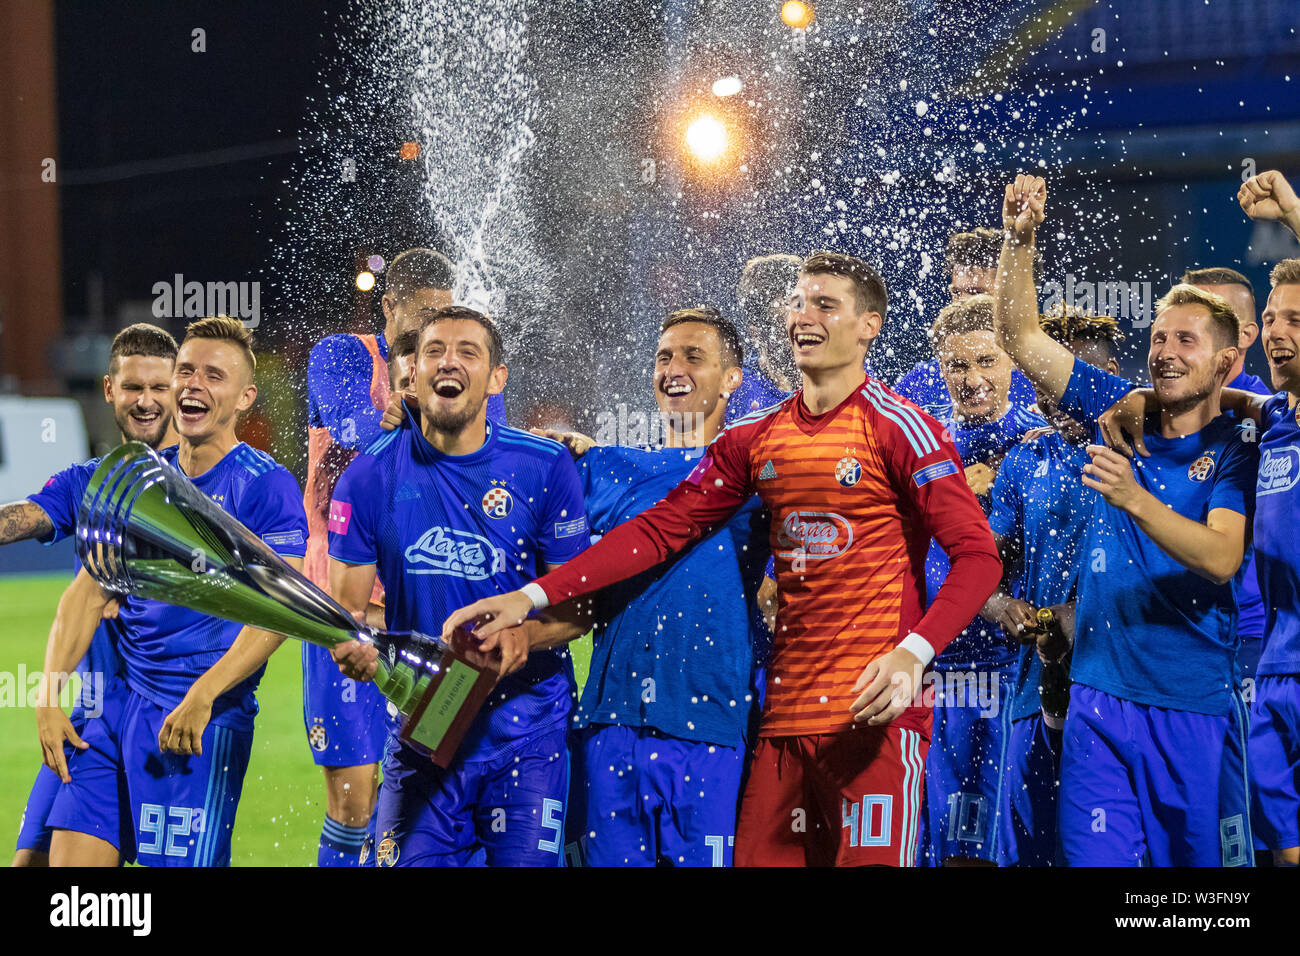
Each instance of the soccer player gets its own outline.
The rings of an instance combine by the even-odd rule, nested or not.
[[[1079,573],[1070,705],[1064,727],[1058,821],[1062,848],[1070,865],[1241,865],[1252,862],[1252,847],[1244,772],[1245,715],[1235,675],[1237,641],[1234,581],[1240,578],[1253,508],[1257,449],[1220,410],[1219,395],[1237,358],[1238,318],[1222,298],[1179,284],[1159,301],[1151,332],[1148,367],[1162,409],[1157,431],[1145,435],[1150,457],[1134,464],[1094,439],[1081,481],[1099,494],[1088,524],[1084,560]],[[1071,416],[1089,425],[1132,386],[1076,357],[1039,327],[1032,272],[1035,229],[1042,222],[1046,188],[1042,178],[1021,175],[1004,192],[1005,235],[997,280],[998,327],[1004,346],[1021,368]]]
[[[968,297],[992,293],[1001,234],[993,229],[978,227],[972,230],[950,234],[946,245],[945,256],[949,277],[949,291],[954,303]],[[951,398],[937,358],[916,363],[894,386],[896,392],[914,402],[940,420],[951,416]],[[1018,369],[1012,369],[1011,401],[1019,407],[1033,406],[1035,398],[1032,386]]]
[[[934,661],[935,695],[931,747],[926,767],[925,818],[922,845],[927,863],[954,865],[994,865],[998,858],[996,819],[1017,644],[995,624],[977,615]],[[940,420],[965,464],[965,476],[985,512],[991,507],[990,490],[1003,457],[1029,430],[1046,426],[1045,420],[1010,401],[1012,362],[996,341],[992,297],[982,294],[963,298],[943,308],[929,333],[951,402],[951,417]],[[926,566],[928,593],[933,600],[949,571],[947,557],[938,543],[932,543]]]
[[[490,422],[485,412],[489,396],[500,393],[508,380],[499,333],[489,318],[472,309],[449,306],[424,318],[412,376],[420,414],[373,443],[347,468],[336,487],[330,513],[331,593],[351,612],[364,610],[377,577],[384,587],[388,629],[435,633],[450,610],[479,596],[509,590],[578,554],[589,542],[580,482],[569,453],[558,443]],[[445,771],[399,738],[389,742],[378,803],[376,861],[378,865],[559,865],[562,859],[564,814],[569,778],[566,738],[574,685],[568,653],[543,649],[531,656],[514,644],[507,654],[496,648],[494,663],[503,677],[463,739],[454,761]],[[577,621],[548,615],[513,630],[519,642],[534,638],[540,648],[565,642],[588,629]],[[357,679],[372,679],[377,656],[373,645],[353,642],[336,650],[342,671]]]
[[[937,423],[863,373],[865,356],[884,319],[887,291],[875,270],[861,259],[820,252],[805,261],[785,323],[804,387],[780,405],[733,422],[712,444],[691,474],[659,503],[617,527],[567,566],[515,591],[465,606],[444,622],[444,635],[477,618],[483,651],[494,651],[497,633],[522,621],[535,609],[586,595],[655,568],[726,521],[757,492],[772,514],[770,533],[781,599],[761,723],[737,824],[735,865],[909,865],[914,859],[928,724],[925,709],[912,703],[924,668],[974,615],[997,584],[1001,567],[984,515],[962,476],[960,461]],[[930,539],[937,538],[952,560],[952,573],[926,612],[924,562]]]
[[[586,814],[578,821],[585,863],[598,866],[730,866],[748,726],[758,692],[754,685],[754,650],[768,641],[754,597],[767,560],[766,519],[755,497],[731,519],[662,572],[644,574],[601,591],[596,598],[592,664],[575,721],[583,774],[576,774]],[[578,459],[592,534],[604,535],[661,499],[692,471],[723,426],[728,396],[741,380],[743,351],[735,328],[713,308],[675,310],[662,324],[653,370],[654,396],[666,423],[662,448],[593,447]]]
[[[1247,353],[1260,336],[1252,281],[1241,273],[1229,268],[1215,267],[1185,271],[1180,281],[1217,295],[1229,303],[1238,318],[1241,330],[1238,345],[1239,356],[1231,371],[1226,387],[1260,395],[1270,395],[1273,391],[1263,380],[1245,371],[1244,364]],[[1242,640],[1238,660],[1242,673],[1243,694],[1248,701],[1253,700],[1253,685],[1263,645],[1265,616],[1252,552],[1247,559],[1246,569],[1238,596],[1239,611],[1238,630]]]
[[[101,713],[89,718],[79,736],[54,702],[61,674],[82,654],[110,596],[83,569],[60,603],[47,650],[38,725],[45,762],[63,780],[47,822],[54,830],[50,852],[51,865],[116,865],[121,858],[155,866],[228,866],[232,828],[251,748],[256,702],[254,692],[268,657],[283,637],[171,605],[130,596],[121,597],[116,623],[124,676],[110,681]],[[235,421],[255,400],[253,337],[236,319],[219,315],[190,323],[177,354],[173,386],[179,444],[161,451],[163,459],[179,468],[201,490],[278,552],[292,566],[300,569],[307,531],[299,487],[289,471],[236,438]],[[74,746],[65,758],[64,740]]]
[[[1264,846],[1272,851],[1277,865],[1300,866],[1300,528],[1296,521],[1300,481],[1300,258],[1280,261],[1270,273],[1271,291],[1264,310],[1262,336],[1273,386],[1281,391],[1264,408],[1254,532],[1254,545],[1261,593],[1266,614],[1264,651],[1258,666],[1256,694],[1252,703],[1249,751],[1253,782],[1252,817]],[[1241,203],[1252,218],[1285,218],[1300,237],[1300,203],[1282,174],[1271,171],[1256,178],[1267,178],[1268,193],[1258,198],[1259,184],[1251,192],[1252,203]],[[1272,207],[1264,200],[1275,196]]]
[[[745,264],[739,285],[740,308],[750,343],[741,381],[728,400],[726,420],[731,421],[781,401],[794,391],[799,382],[799,373],[794,365],[785,333],[784,313],[786,303],[797,281],[801,260],[794,255],[774,254],[751,259]]]
[[[1085,451],[1089,431],[1058,409],[1049,396],[1039,392],[1037,405],[1053,426],[1027,432],[1020,443],[1005,456],[993,487],[990,525],[1003,557],[1005,590],[1000,589],[986,605],[981,615],[999,624],[1012,637],[1036,626],[1036,611],[1050,608],[1068,636],[1072,636],[1075,590],[1087,522],[1092,513],[1096,491],[1079,484],[1083,468],[1090,460]],[[1010,728],[1004,751],[997,821],[1000,865],[1043,866],[1060,865],[1056,820],[1062,724],[1045,720],[1039,695],[1042,653],[1057,661],[1068,648],[1049,646],[1050,634],[1021,648],[1009,714]],[[1040,317],[1040,324],[1051,337],[1067,346],[1075,357],[1115,375],[1120,370],[1115,348],[1122,337],[1114,318],[1064,312]]]
[[[327,336],[313,347],[308,366],[309,445],[304,504],[311,530],[304,570],[308,578],[323,589],[329,590],[328,539],[329,504],[336,481],[351,460],[380,434],[379,424],[389,396],[388,345],[406,330],[417,329],[424,316],[451,304],[455,269],[447,258],[432,249],[415,248],[399,253],[387,267],[381,306],[386,323],[382,332],[371,335],[338,334]],[[343,677],[326,649],[304,642],[301,647],[303,674],[303,717],[314,761],[324,770],[327,802],[318,851],[319,866],[358,866],[371,821],[377,786],[378,764],[391,724],[387,702],[374,687]],[[500,394],[488,412],[504,422]],[[382,606],[382,590],[377,586],[371,602]]]
[[[170,334],[155,326],[139,322],[120,331],[111,343],[109,369],[103,380],[105,401],[112,406],[121,441],[141,441],[156,449],[176,443],[171,385],[176,345]],[[50,478],[42,489],[23,500],[0,506],[0,545],[33,538],[50,545],[75,533],[77,515],[84,491],[100,459],[96,458],[67,468]],[[42,764],[24,810],[13,866],[47,865],[50,831],[45,822],[59,785],[59,778]],[[106,625],[98,627],[87,654],[77,665],[83,690],[68,719],[79,734],[85,725],[85,707],[97,708],[106,681],[118,671],[119,661]]]

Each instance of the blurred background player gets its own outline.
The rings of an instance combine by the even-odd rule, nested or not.
[[[767,561],[766,518],[756,497],[734,517],[665,569],[645,573],[597,593],[592,663],[576,719],[581,771],[575,771],[576,804],[586,806],[569,839],[581,838],[585,863],[597,866],[730,866],[750,716],[760,695],[755,685],[755,650],[769,640],[755,597]],[[653,368],[654,397],[665,422],[663,448],[596,446],[578,460],[592,534],[603,535],[660,500],[689,474],[723,426],[728,394],[735,394],[742,375],[742,348],[735,328],[712,307],[676,310],[663,321]]]
[[[750,259],[744,267],[738,289],[741,314],[749,344],[741,382],[728,401],[727,420],[731,421],[777,403],[787,397],[799,386],[800,378],[794,363],[785,328],[785,307],[797,281],[802,260],[791,254],[774,254]]]
[[[1030,431],[1004,458],[993,487],[989,521],[1004,562],[1004,587],[987,602],[981,616],[998,624],[1008,636],[1017,637],[1037,627],[1036,611],[1049,607],[1067,639],[1072,637],[1075,588],[1087,523],[1093,510],[1096,491],[1080,484],[1081,469],[1091,461],[1085,451],[1088,430],[1058,409],[1049,395],[1039,392],[1037,405],[1052,426]],[[1021,647],[1009,715],[1010,731],[1004,748],[998,819],[999,865],[1061,866],[1056,824],[1058,779],[1063,715],[1053,713],[1051,722],[1045,721],[1039,687],[1042,670],[1040,655],[1060,660],[1069,648],[1048,645],[1053,635],[1046,632]],[[1066,307],[1056,314],[1039,316],[1041,328],[1083,362],[1118,374],[1117,345],[1123,337],[1114,318],[1077,312]]]
[[[104,400],[113,407],[113,414],[122,441],[140,441],[156,449],[176,444],[172,379],[177,346],[171,335],[156,326],[139,322],[118,332],[111,345],[108,371],[103,380]],[[23,500],[0,506],[0,545],[33,538],[49,545],[75,534],[77,515],[85,489],[100,459],[96,458],[68,468],[51,477],[40,491]],[[25,807],[13,865],[47,865],[50,838],[46,819],[59,785],[59,778],[42,764]],[[81,683],[81,695],[68,717],[78,735],[84,726],[86,707],[100,707],[99,694],[107,681],[117,673],[120,665],[106,621],[98,626],[86,656],[76,665]],[[74,575],[80,565],[74,558]]]
[[[992,293],[1002,233],[994,229],[978,227],[969,231],[949,234],[945,250],[945,260],[949,277],[949,291],[953,302],[959,302],[967,297]],[[895,383],[894,390],[940,420],[951,416],[951,399],[938,359],[930,358],[917,362],[914,367]],[[1019,370],[1013,368],[1010,393],[1011,401],[1021,407],[1033,406],[1035,395],[1032,386]]]
[[[229,866],[233,824],[252,746],[256,687],[269,657],[284,637],[156,601],[121,595],[116,630],[125,679],[115,680],[100,714],[89,718],[80,739],[57,706],[38,708],[38,725],[45,761],[63,780],[49,817],[52,865],[115,865],[120,858],[152,866]],[[299,569],[308,534],[298,485],[291,474],[267,455],[236,439],[237,417],[252,406],[257,394],[251,333],[236,319],[219,315],[190,323],[177,355],[173,385],[179,443],[159,453],[219,505]],[[83,570],[60,603],[47,650],[43,692],[57,692],[59,676],[82,654],[110,596]],[[75,748],[64,760],[64,740]]]
[[[1244,364],[1249,351],[1260,336],[1252,281],[1239,272],[1229,268],[1213,267],[1185,271],[1180,281],[1219,296],[1229,303],[1238,318],[1240,329],[1238,347],[1239,355],[1225,387],[1268,396],[1273,391],[1263,380],[1245,371]],[[1265,616],[1252,552],[1247,559],[1246,569],[1238,595],[1239,614],[1238,629],[1241,639],[1241,648],[1238,655],[1243,692],[1248,700],[1253,699],[1252,687],[1263,646]]]
[[[331,593],[347,610],[364,612],[377,578],[385,587],[385,618],[389,630],[436,633],[447,614],[462,602],[516,587],[544,569],[556,567],[585,548],[589,540],[580,483],[569,453],[560,444],[491,422],[486,413],[489,396],[503,391],[508,375],[499,334],[489,317],[466,307],[447,307],[424,318],[413,373],[419,413],[407,410],[401,427],[380,437],[352,462],[338,482],[330,510]],[[466,734],[450,767],[438,768],[427,755],[394,737],[388,742],[376,821],[376,864],[383,866],[462,865],[560,865],[569,776],[566,736],[575,688],[568,652],[547,649],[586,631],[576,620],[547,615],[512,631],[509,653],[494,649],[501,680]],[[375,646],[353,642],[336,650],[341,668],[356,679],[372,679],[376,660]]]
[[[418,329],[425,316],[453,303],[454,267],[446,257],[431,249],[413,248],[397,254],[384,273],[385,291],[380,303],[386,324],[379,334],[334,334],[322,339],[311,351],[308,372],[309,445],[304,504],[311,530],[304,572],[317,585],[328,591],[328,524],[330,497],[340,474],[357,453],[380,435],[380,422],[389,397],[389,345],[405,331]],[[341,675],[327,650],[304,642],[302,648],[304,722],[314,761],[323,768],[328,800],[318,851],[318,866],[358,866],[374,808],[380,760],[391,720],[386,701],[372,685],[362,685]],[[495,395],[488,413],[497,420],[505,421],[501,396]],[[371,604],[383,605],[382,589],[377,585]]]
[[[735,421],[716,438],[692,473],[657,504],[616,528],[572,562],[515,592],[462,607],[443,624],[444,635],[476,619],[486,649],[499,631],[525,619],[534,609],[584,596],[657,567],[736,514],[756,492],[771,512],[770,533],[781,597],[762,717],[737,824],[735,865],[911,865],[914,861],[928,725],[928,712],[914,701],[924,668],[974,615],[997,584],[1001,568],[987,523],[961,473],[960,461],[938,425],[864,373],[865,357],[884,320],[887,292],[876,270],[862,260],[836,253],[817,253],[804,262],[785,322],[802,380],[801,390],[778,406]],[[926,612],[924,561],[931,537],[938,539],[952,558],[952,572]]]
[[[1272,289],[1263,314],[1263,344],[1274,386],[1281,391],[1263,407],[1254,544],[1265,614],[1265,647],[1258,666],[1255,696],[1252,702],[1249,753],[1253,786],[1252,821],[1263,846],[1272,851],[1277,865],[1300,866],[1300,542],[1300,418],[1300,258],[1280,261],[1270,275]]]
[[[925,820],[922,844],[930,864],[995,864],[998,858],[996,819],[1017,649],[1016,634],[1007,635],[991,621],[976,616],[933,662],[936,686],[932,743],[926,767]],[[979,294],[961,298],[941,310],[930,332],[949,401],[950,414],[940,421],[965,465],[965,477],[985,513],[991,508],[990,490],[1004,454],[1030,430],[1047,425],[1042,418],[1010,400],[1012,363],[995,338],[992,296]],[[932,543],[926,565],[927,591],[933,601],[950,571],[947,556],[937,541]]]
[[[1161,409],[1158,426],[1144,436],[1151,457],[1132,463],[1094,438],[1081,482],[1099,494],[1089,524],[1076,607],[1071,699],[1064,727],[1058,823],[1068,865],[1249,865],[1253,857],[1244,760],[1245,714],[1234,670],[1237,645],[1234,582],[1241,577],[1254,501],[1258,449],[1220,409],[1220,393],[1236,360],[1239,332],[1236,315],[1222,298],[1180,284],[1159,301],[1149,340],[1148,368]],[[1006,229],[997,282],[997,327],[1004,346],[1019,366],[1072,417],[1094,428],[1100,414],[1132,388],[1128,383],[1076,357],[1039,327],[1032,270],[1035,229],[1042,220],[1047,187],[1041,178],[1021,175],[1004,191],[1003,214]]]

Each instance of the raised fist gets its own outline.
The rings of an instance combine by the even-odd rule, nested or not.
[[[1046,193],[1045,179],[1020,173],[1013,183],[1006,187],[1003,209],[1003,228],[1011,233],[1018,242],[1027,242],[1032,239],[1034,229],[1043,222]]]
[[[1293,220],[1300,215],[1300,202],[1295,191],[1279,171],[1269,170],[1252,177],[1243,183],[1238,192],[1237,197],[1242,209],[1253,220]]]

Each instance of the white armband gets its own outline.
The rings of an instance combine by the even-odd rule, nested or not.
[[[935,656],[934,647],[923,637],[916,632],[912,632],[897,646],[910,652],[919,659],[923,667],[928,666]]]
[[[549,600],[544,590],[535,582],[530,582],[522,587],[521,591],[529,597],[532,602],[534,610],[541,610],[549,607]]]

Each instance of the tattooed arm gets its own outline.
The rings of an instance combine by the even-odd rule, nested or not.
[[[52,522],[44,510],[38,505],[28,500],[24,499],[0,505],[0,546],[23,540],[42,537],[50,533],[53,529]]]

